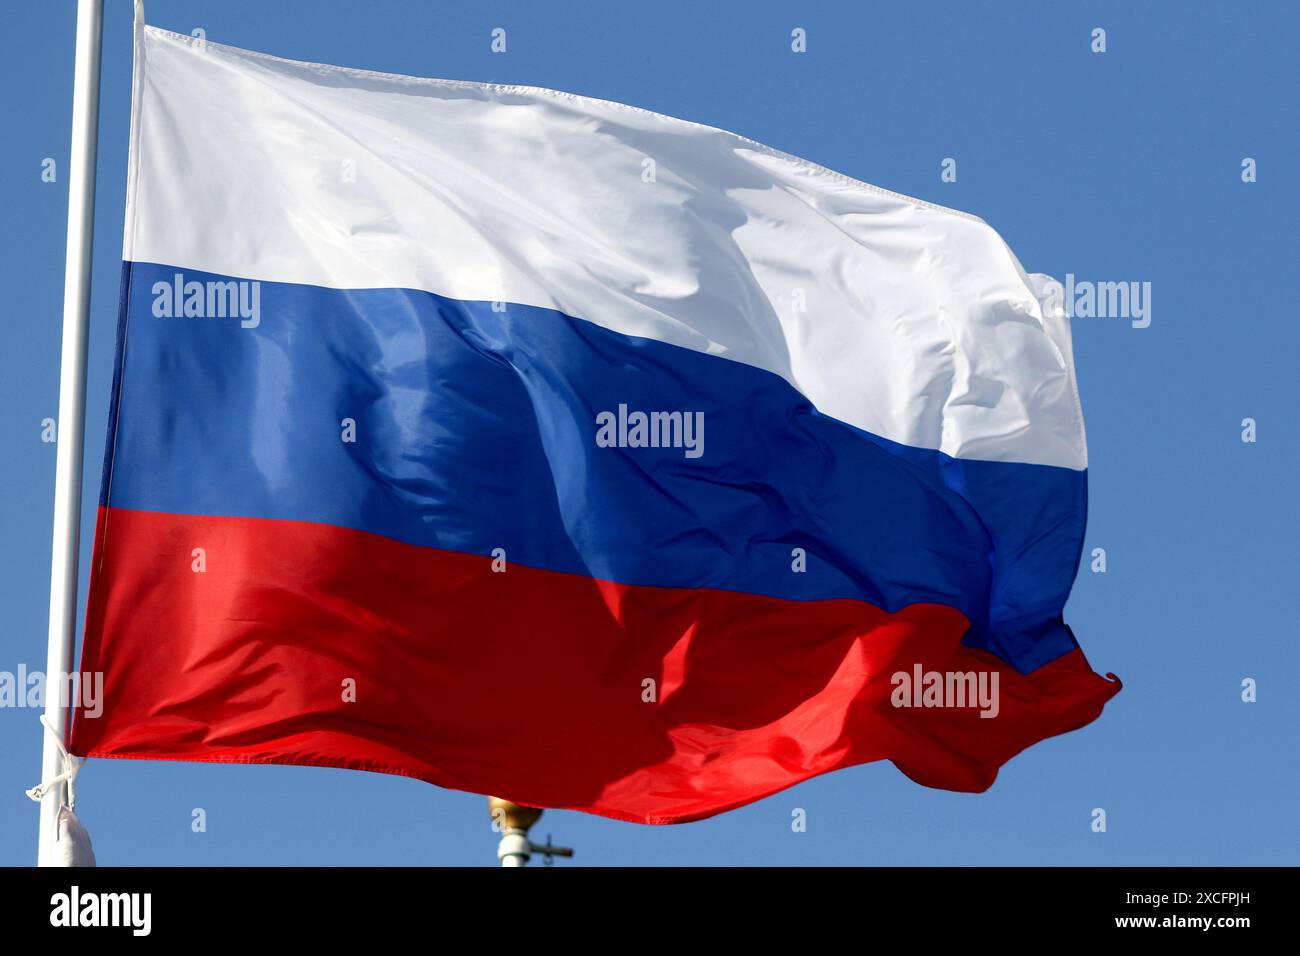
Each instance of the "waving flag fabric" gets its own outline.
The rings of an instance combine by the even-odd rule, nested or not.
[[[144,27],[137,48],[118,353],[82,665],[105,674],[102,715],[77,714],[71,746],[85,756],[321,765],[403,774],[444,786],[656,824],[710,816],[832,769],[885,758],[925,785],[979,791],[1024,747],[1092,721],[1119,685],[1092,672],[1061,616],[1079,561],[1085,522],[1086,451],[1066,317],[983,221],[865,184],[736,135],[623,105],[540,89],[414,78],[286,60]]]

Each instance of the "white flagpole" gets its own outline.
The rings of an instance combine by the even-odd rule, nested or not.
[[[573,857],[573,849],[553,846],[549,834],[545,846],[531,842],[528,835],[530,828],[539,820],[543,813],[541,809],[525,806],[497,797],[488,797],[488,806],[494,828],[503,833],[496,852],[501,867],[508,868],[526,867],[534,853],[543,855],[547,866],[551,865],[554,857]]]
[[[65,737],[67,711],[62,704],[60,689],[68,685],[75,636],[83,457],[84,410],[99,100],[103,0],[78,0],[63,314],[57,442],[45,714],[56,735]],[[41,801],[37,865],[52,865],[59,810],[65,800],[66,786],[60,782]],[[47,732],[43,735],[42,780],[51,780],[64,770],[58,744]]]

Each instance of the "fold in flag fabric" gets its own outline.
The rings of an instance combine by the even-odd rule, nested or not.
[[[979,792],[1025,746],[1091,722],[1120,685],[1093,672],[1061,617],[1082,554],[1087,462],[1067,321],[1044,276],[1030,275],[982,220],[876,188],[728,132],[617,104],[541,89],[415,78],[287,60],[149,28],[137,29],[120,329],[81,669],[104,674],[102,713],[76,713],[71,749],[86,756],[332,766],[407,775],[439,785],[655,824],[697,819],[748,803],[822,772],[886,758],[923,785]]]

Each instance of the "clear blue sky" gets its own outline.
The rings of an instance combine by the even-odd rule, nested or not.
[[[1294,47],[1300,9],[1288,4],[1067,3],[479,3],[148,0],[148,21],[184,33],[202,26],[210,39],[296,58],[396,72],[550,87],[625,102],[735,131],[873,183],[980,215],[1001,232],[1030,272],[1152,282],[1152,325],[1142,330],[1115,319],[1075,319],[1074,341],[1091,454],[1088,548],[1106,548],[1108,573],[1081,572],[1066,614],[1096,670],[1116,672],[1127,685],[1095,725],[1028,750],[982,796],[924,790],[884,762],[825,776],[718,819],[657,829],[562,812],[548,812],[539,829],[579,851],[573,864],[1297,864],[1300,827],[1300,662],[1296,482],[1300,459],[1295,382],[1300,343],[1297,219],[1300,195]],[[7,4],[0,41],[5,138],[0,149],[6,339],[0,351],[0,670],[44,668],[54,446],[40,443],[40,420],[56,413],[75,3]],[[102,864],[489,864],[495,847],[483,798],[394,777],[333,770],[96,760],[82,772],[78,804]],[[131,0],[107,0],[88,406],[83,594],[106,415],[118,288],[129,111]],[[27,865],[35,860],[37,808],[22,794],[40,775],[37,711],[0,708],[0,864]],[[808,53],[790,53],[791,28],[807,29]],[[489,32],[508,30],[508,53],[490,53]],[[1240,702],[1242,678],[1258,680],[1258,703]],[[1089,52],[1092,28],[1107,29],[1107,53]],[[1258,420],[1258,443],[1240,441],[1242,418]],[[42,158],[58,160],[58,183],[41,182]],[[1242,158],[1258,160],[1258,183],[1241,182]],[[944,157],[958,160],[958,182],[939,181]],[[1108,811],[1107,833],[1090,832],[1092,808]],[[207,833],[190,832],[194,807],[207,810]],[[807,810],[807,833],[790,832],[794,807]]]

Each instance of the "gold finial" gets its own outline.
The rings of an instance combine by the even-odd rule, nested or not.
[[[573,849],[553,846],[549,834],[545,845],[533,844],[528,837],[528,831],[542,816],[543,810],[512,802],[498,797],[488,797],[488,808],[495,827],[503,834],[496,853],[503,867],[524,867],[534,853],[541,854],[547,866],[551,865],[554,857],[573,857]]]
[[[488,797],[489,812],[493,819],[503,831],[516,830],[525,833],[541,818],[543,810],[522,805],[497,797]]]

